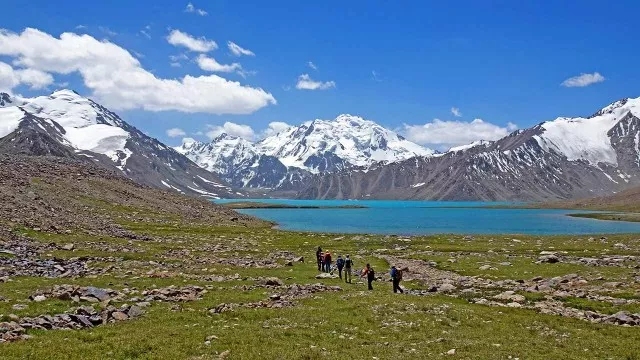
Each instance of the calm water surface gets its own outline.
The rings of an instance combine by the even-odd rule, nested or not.
[[[241,200],[280,204],[323,206],[361,205],[368,207],[361,209],[244,209],[239,212],[279,223],[280,229],[321,232],[420,235],[444,233],[469,234],[586,234],[640,233],[640,223],[598,220],[565,216],[570,213],[585,213],[589,211],[546,209],[493,209],[486,206],[510,204],[508,203],[468,202],[402,201],[366,200],[362,201],[344,200],[288,200],[260,199],[256,200]],[[215,200],[219,202],[235,202],[240,200]]]

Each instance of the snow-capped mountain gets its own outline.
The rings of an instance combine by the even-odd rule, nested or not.
[[[299,126],[290,128],[255,143],[225,134],[219,136],[208,143],[197,142],[187,138],[177,150],[202,167],[217,174],[235,186],[268,188],[282,190],[299,189],[311,175],[348,169],[356,167],[365,168],[377,163],[390,163],[404,160],[417,156],[431,156],[434,152],[409,141],[375,123],[356,116],[342,115],[333,120],[316,120],[306,122]]]
[[[102,166],[116,169],[128,177],[140,183],[185,193],[215,198],[224,197],[235,197],[240,196],[212,173],[200,168],[188,159],[171,148],[146,135],[124,121],[117,115],[97,103],[70,90],[59,90],[50,95],[31,98],[14,97],[0,92],[0,152],[18,153],[33,155],[49,155],[70,157],[90,161]]]
[[[563,198],[575,198],[609,194],[640,183],[640,98],[616,101],[589,117],[559,118],[539,124],[529,129],[517,131],[495,142],[479,142],[451,149],[441,156],[420,157],[390,164],[373,166],[366,171],[342,172],[315,177],[298,195],[302,198],[390,198],[413,199],[476,200],[541,200]]]
[[[366,167],[378,162],[391,163],[411,158],[417,156],[429,156],[435,152],[409,141],[396,133],[383,127],[372,121],[366,120],[360,117],[344,114],[333,120],[316,120],[306,122],[299,126],[290,128],[273,136],[264,139],[257,144],[262,153],[276,157],[285,165],[300,168],[315,173],[339,170],[353,166]]]
[[[199,142],[189,138],[184,139],[182,145],[175,149],[203,168],[218,175],[233,186],[251,188],[263,188],[283,190],[290,190],[300,188],[303,184],[304,180],[308,178],[310,174],[304,170],[296,168],[289,168],[283,164],[275,157],[260,153],[260,149],[255,144],[244,139],[226,134],[221,134],[208,143]]]

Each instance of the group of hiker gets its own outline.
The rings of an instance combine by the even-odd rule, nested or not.
[[[341,255],[338,255],[334,267],[332,260],[332,255],[330,251],[323,251],[321,247],[318,247],[316,253],[317,265],[318,271],[329,273],[333,273],[333,271],[337,270],[340,279],[343,280],[343,270],[344,272],[344,279],[346,283],[351,283],[354,263],[348,254],[343,259]],[[392,265],[390,272],[390,276],[392,281],[394,293],[404,293],[403,289],[399,286],[403,275],[403,269],[399,269]],[[368,290],[373,290],[372,282],[375,281],[375,272],[372,266],[368,262],[360,274],[361,279],[366,277],[368,286]]]
[[[346,283],[351,283],[352,279],[352,274],[353,262],[348,253],[344,259],[339,254],[335,264],[335,269],[337,269],[339,274],[339,278],[342,279],[343,269],[344,271],[344,279]],[[322,251],[321,247],[318,247],[316,254],[318,269],[320,271],[328,273],[332,273],[334,269],[332,266],[332,254],[328,251]]]

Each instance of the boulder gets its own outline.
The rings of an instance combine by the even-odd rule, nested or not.
[[[138,317],[142,315],[145,312],[138,306],[134,305],[130,307],[127,313],[128,316],[132,318]]]
[[[260,284],[267,286],[283,286],[284,284],[284,282],[280,279],[276,277],[269,277],[265,278],[260,281]]]
[[[127,314],[123,312],[119,311],[113,312],[111,316],[117,321],[121,321],[126,320],[129,318]]]
[[[558,263],[559,261],[559,260],[558,256],[554,255],[543,255],[539,257],[538,258],[537,263]]]
[[[338,275],[330,273],[322,273],[315,276],[316,279],[333,279],[338,278]]]

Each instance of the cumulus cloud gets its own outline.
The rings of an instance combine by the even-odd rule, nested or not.
[[[265,130],[263,130],[262,135],[263,138],[278,134],[290,128],[292,126],[284,122],[274,121],[276,122],[271,122]]]
[[[208,130],[205,135],[212,140],[222,134],[226,134],[246,139],[246,140],[253,141],[255,138],[255,132],[250,126],[246,125],[238,124],[231,122],[225,122],[223,126],[213,125],[208,125]]]
[[[594,84],[602,82],[606,80],[604,76],[597,72],[591,74],[587,73],[583,73],[577,76],[572,77],[565,80],[561,83],[561,86],[568,87],[585,87]]]
[[[173,128],[166,130],[167,137],[168,136],[172,138],[184,136],[186,135],[186,132],[183,130],[179,128]]]
[[[309,61],[308,60],[308,64],[307,62],[308,67],[314,70],[318,70],[318,68],[313,62]]]
[[[334,81],[329,81],[323,82],[319,81],[315,81],[307,74],[303,74],[298,77],[297,85],[296,83],[296,88],[300,90],[324,90],[336,87]]]
[[[167,41],[172,45],[185,47],[191,51],[198,52],[208,52],[217,49],[218,47],[217,43],[213,40],[209,40],[204,37],[197,38],[189,34],[176,29],[173,29],[167,37]]]
[[[432,122],[421,125],[407,125],[406,123],[401,131],[406,138],[419,144],[445,150],[451,147],[468,144],[478,140],[497,140],[507,135],[511,132],[517,129],[517,125],[509,122],[505,128],[485,121],[481,119],[476,119],[470,122],[456,121],[444,121],[436,118]]]
[[[453,107],[451,108],[451,112],[454,116],[459,117],[463,116],[462,115],[462,114],[459,108]]]
[[[208,57],[202,53],[196,60],[197,64],[202,70],[214,72],[233,72],[237,70],[243,69],[239,63],[234,63],[225,65],[217,62],[214,58]]]
[[[165,79],[157,77],[142,67],[139,61],[126,50],[115,44],[108,41],[100,41],[87,34],[62,33],[58,39],[37,29],[27,28],[20,34],[0,29],[0,54],[13,58],[14,65],[43,72],[64,74],[79,73],[83,80],[85,86],[93,92],[92,96],[105,105],[117,110],[138,108],[153,111],[175,110],[185,112],[204,112],[218,114],[248,114],[277,101],[271,94],[261,89],[242,85],[238,82],[229,81],[216,75],[200,76],[187,75],[180,79]]]
[[[201,16],[205,16],[208,15],[208,12],[202,9],[199,9],[194,6],[191,2],[189,2],[186,7],[184,11],[188,13],[193,13],[197,14]]]
[[[31,89],[35,90],[44,88],[50,85],[55,81],[51,74],[35,69],[28,68],[24,69],[15,69],[10,65],[0,61],[0,91],[5,91],[9,92],[14,88],[22,84],[29,85]]]
[[[255,54],[251,51],[247,49],[241,47],[235,43],[230,41],[228,41],[228,47],[232,54],[236,56],[240,56],[244,55],[249,56],[255,56]]]

